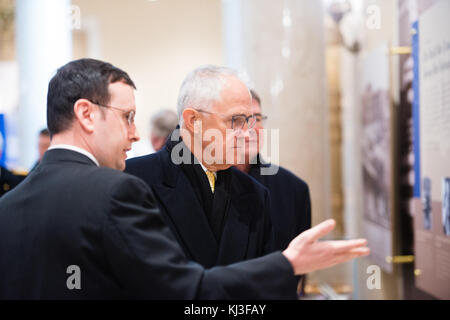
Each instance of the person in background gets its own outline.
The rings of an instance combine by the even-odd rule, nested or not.
[[[260,130],[264,130],[264,121],[268,118],[262,114],[261,101],[255,91],[251,90],[252,100],[252,111],[256,118],[255,133],[250,135],[250,142],[248,148],[246,148],[245,163],[236,165],[238,169],[249,174],[268,189],[270,194],[271,206],[270,213],[275,234],[275,249],[279,249],[285,247],[295,236],[311,227],[311,209],[309,189],[307,183],[283,167],[278,167],[267,172],[275,174],[264,174],[261,168],[268,168],[272,164],[265,163],[259,152],[262,146],[262,141],[259,141],[260,137]]]
[[[6,167],[0,165],[0,198],[6,193],[16,187],[20,182],[24,180],[26,176],[21,174],[17,174],[8,170]],[[3,136],[0,135],[0,159],[3,153]]]
[[[235,166],[240,170],[247,173],[252,177],[262,184],[269,190],[270,198],[270,214],[274,236],[274,250],[279,250],[289,244],[292,239],[298,234],[310,228],[311,226],[311,207],[309,190],[308,186],[305,182],[283,167],[278,167],[266,172],[275,174],[264,174],[263,168],[269,168],[272,164],[265,163],[259,153],[262,143],[260,134],[264,127],[264,123],[267,118],[262,112],[260,98],[255,91],[250,90],[252,97],[252,111],[256,119],[256,123],[253,134],[250,135],[248,148],[246,148],[245,163]],[[303,289],[304,283],[302,280],[301,286]]]
[[[36,167],[41,161],[45,153],[48,149],[50,147],[51,139],[49,130],[46,127],[39,132],[38,139],[38,149],[39,157],[37,161],[34,165],[31,170],[34,170]]]
[[[178,115],[173,111],[168,109],[166,110],[162,110],[158,112],[152,116],[150,125],[151,125],[150,141],[152,146],[155,151],[158,151],[165,145],[167,138],[175,129],[178,123]]]

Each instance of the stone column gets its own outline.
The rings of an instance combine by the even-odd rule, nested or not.
[[[261,96],[263,113],[269,117],[266,127],[272,129],[279,129],[280,164],[287,168],[306,181],[310,186],[313,214],[313,225],[330,216],[330,193],[328,115],[326,83],[324,26],[322,1],[298,0],[275,1],[271,0],[223,0],[224,13],[223,22],[225,55],[226,63],[247,73],[252,86]]]
[[[37,136],[40,129],[46,127],[46,100],[48,84],[51,77],[58,68],[69,61],[72,55],[71,18],[71,0],[16,0],[16,49],[19,68],[19,80],[20,94],[18,118],[19,138],[19,157],[20,165],[25,168],[30,168],[38,156],[37,149]]]

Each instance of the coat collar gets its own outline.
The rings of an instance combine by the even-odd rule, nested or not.
[[[88,165],[96,166],[95,162],[87,156],[81,153],[72,150],[64,149],[52,149],[45,152],[40,165],[46,165],[51,163],[60,162],[74,162],[83,164]]]

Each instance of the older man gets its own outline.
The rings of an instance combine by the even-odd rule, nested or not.
[[[251,96],[249,90],[234,71],[227,68],[207,65],[194,70],[187,76],[180,89],[178,101],[178,110],[181,121],[181,134],[175,133],[164,149],[155,154],[127,160],[126,171],[142,179],[153,189],[166,222],[171,228],[187,256],[206,267],[227,264],[261,256],[266,253],[271,252],[273,243],[269,213],[270,204],[267,190],[249,176],[232,167],[243,153],[248,132],[247,128],[255,125],[256,120],[251,111]]]
[[[125,168],[126,152],[131,148],[131,144],[139,139],[134,122],[135,111],[134,84],[126,73],[108,63],[91,59],[81,59],[67,64],[59,69],[49,84],[47,104],[47,123],[52,136],[52,142],[41,163],[19,186],[0,199],[0,299],[48,299],[169,298],[175,299],[214,298],[286,298],[294,284],[294,275],[328,267],[368,253],[365,240],[317,242],[319,238],[329,233],[334,226],[334,221],[327,221],[300,235],[286,249],[255,260],[208,270],[187,260],[170,231],[162,221],[152,193],[143,181],[119,171]]]

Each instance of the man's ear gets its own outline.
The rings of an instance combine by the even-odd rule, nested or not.
[[[75,117],[78,122],[83,129],[90,133],[94,132],[94,104],[89,101],[90,100],[84,99],[80,99],[75,102],[74,107],[74,111]]]
[[[194,124],[196,120],[199,120],[199,113],[195,109],[189,108],[185,108],[187,109],[184,109],[182,114],[183,120],[184,125],[189,132],[194,133]]]

